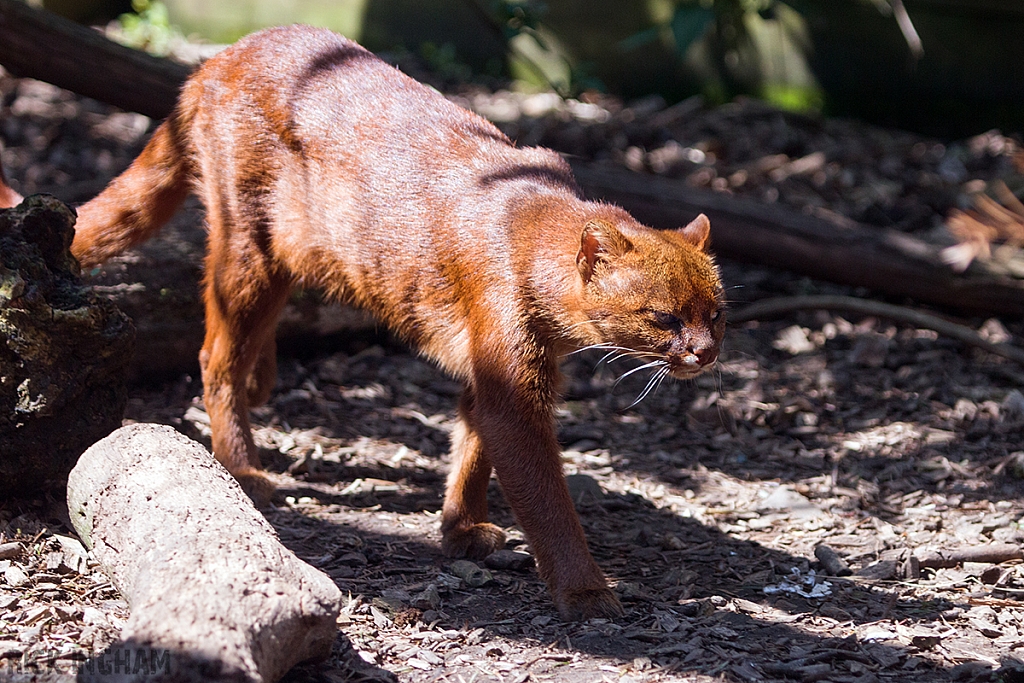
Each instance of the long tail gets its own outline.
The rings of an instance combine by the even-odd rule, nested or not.
[[[75,236],[71,250],[83,267],[95,266],[154,235],[172,216],[190,192],[191,163],[187,140],[187,119],[179,110],[157,128],[147,145],[126,171],[112,181],[102,193],[79,208]]]
[[[22,199],[20,195],[7,185],[2,166],[0,164],[0,209],[10,208],[16,206],[21,203]]]

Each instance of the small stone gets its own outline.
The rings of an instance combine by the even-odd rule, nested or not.
[[[412,602],[412,598],[408,591],[400,589],[384,589],[381,594],[381,599],[391,611],[397,611],[406,608]]]
[[[67,571],[78,573],[83,573],[87,570],[88,560],[88,553],[82,544],[78,539],[66,536],[56,534],[52,537],[60,546],[60,551],[63,557],[63,565]]]
[[[995,318],[990,318],[984,322],[978,330],[978,334],[987,341],[994,344],[1002,344],[1012,341],[1012,336],[999,319]]]
[[[366,556],[361,553],[355,552],[350,552],[342,554],[337,560],[337,563],[345,566],[358,567],[366,566],[368,563]]]
[[[502,549],[490,554],[484,560],[484,562],[489,569],[499,570],[523,571],[534,565],[533,557],[529,554],[506,549]]]
[[[600,500],[604,497],[604,493],[600,485],[597,480],[590,476],[585,474],[574,474],[566,477],[566,481],[572,500],[577,503],[590,501],[591,502]]]
[[[55,551],[47,553],[45,562],[46,570],[52,572],[66,573],[70,571],[70,568],[65,565],[63,552],[58,551]]]
[[[800,493],[786,486],[779,486],[765,499],[760,503],[759,510],[788,510],[790,518],[799,519],[811,519],[825,516],[825,512]]]
[[[16,557],[22,552],[22,544],[18,542],[10,542],[8,543],[0,544],[0,560],[8,560]]]
[[[1024,396],[1019,389],[1012,389],[1006,396],[1000,405],[1001,412],[1011,416],[1024,416]]]
[[[569,450],[575,451],[579,453],[582,453],[598,449],[600,447],[600,443],[592,439],[581,439],[570,446]]]
[[[1004,631],[995,624],[977,619],[971,619],[971,625],[983,635],[989,638],[997,638],[1004,635]]]
[[[28,581],[28,575],[16,565],[9,566],[3,575],[7,584],[13,587],[17,587]]]
[[[427,610],[435,610],[439,607],[441,600],[437,586],[431,583],[421,592],[416,595],[412,598],[412,606],[418,609]],[[424,612],[424,620],[428,622],[427,615],[428,612]]]
[[[863,568],[856,572],[856,575],[866,579],[882,581],[885,580],[892,580],[897,577],[898,567],[898,562],[894,560],[882,560]]]
[[[858,338],[849,354],[850,363],[864,367],[875,368],[882,368],[886,361],[891,341],[884,335],[878,333],[868,332]]]
[[[412,658],[407,660],[407,664],[411,667],[426,671],[432,669],[433,667],[432,665],[420,659]]]
[[[480,587],[493,581],[493,575],[486,569],[480,567],[471,561],[465,560],[456,560],[450,565],[450,569],[453,574],[461,579],[468,587],[475,588]]]
[[[639,583],[626,581],[620,581],[615,588],[615,592],[624,600],[631,601],[641,599],[644,594],[643,588]]]
[[[793,355],[814,351],[817,347],[808,338],[807,331],[799,326],[795,325],[786,328],[782,330],[772,344],[774,348],[787,352]]]
[[[1003,574],[1003,568],[993,565],[985,568],[981,573],[979,577],[982,583],[988,585],[994,585],[998,583]]]

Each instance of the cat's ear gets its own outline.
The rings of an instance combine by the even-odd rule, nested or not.
[[[596,264],[602,261],[610,261],[632,250],[632,244],[621,232],[608,222],[596,220],[587,222],[582,232],[580,248],[576,260],[577,266],[585,282],[589,282],[593,275]]]
[[[700,214],[686,226],[679,228],[676,232],[682,236],[686,241],[692,244],[699,249],[705,249],[707,245],[710,232],[710,222],[704,213]]]

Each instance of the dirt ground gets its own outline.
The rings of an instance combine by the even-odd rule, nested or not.
[[[267,516],[288,548],[332,577],[346,596],[333,658],[292,670],[286,681],[614,682],[809,681],[857,682],[1024,681],[1024,530],[1024,367],[923,330],[878,320],[807,311],[778,320],[731,325],[717,369],[691,382],[668,382],[631,408],[649,378],[591,355],[566,358],[566,397],[557,410],[564,463],[592,551],[626,607],[622,619],[562,624],[529,562],[471,572],[440,555],[438,526],[458,385],[385,335],[355,337],[326,355],[283,357],[273,398],[253,413],[255,436],[280,490]],[[750,192],[765,200],[819,206],[865,221],[939,235],[942,213],[963,200],[964,185],[1007,175],[1013,139],[989,132],[985,141],[949,145],[848,122],[815,123],[809,139],[790,118],[741,105],[676,114],[655,102],[617,109],[609,103],[560,105],[531,117],[522,98],[462,91],[458,96],[535,141],[604,140],[604,158],[651,172],[672,174],[719,191]],[[128,614],[126,604],[74,540],[60,496],[0,501],[0,681],[63,680],[82,659],[114,642]],[[137,152],[150,123],[36,83],[0,77],[0,135],[7,146],[2,160],[22,191],[75,185],[98,188]],[[199,379],[183,375],[163,385],[134,387],[126,421],[168,423],[209,445]],[[815,293],[867,294],[761,267],[723,262],[732,308],[767,297]],[[508,530],[510,550],[529,550],[494,482],[491,491],[492,520]],[[992,338],[1024,336],[1022,321],[959,319]],[[785,165],[818,151],[826,156],[819,179]],[[647,128],[608,130],[624,110],[648,122]],[[880,150],[844,162],[844,149]],[[725,140],[749,145],[731,155]],[[849,569],[826,563],[831,554]]]

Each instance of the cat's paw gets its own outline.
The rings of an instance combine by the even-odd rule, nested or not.
[[[581,621],[593,618],[615,618],[623,615],[623,608],[612,590],[607,587],[602,587],[563,592],[560,596],[555,598],[556,606],[562,619],[566,621]]]
[[[269,504],[275,490],[275,486],[265,473],[259,470],[254,469],[250,469],[234,475],[236,479],[246,494],[252,501],[256,508],[261,509],[266,508]]]
[[[482,559],[494,552],[504,547],[506,538],[504,533],[499,527],[485,522],[462,528],[456,527],[443,532],[442,545],[442,550],[447,557],[459,558]]]

